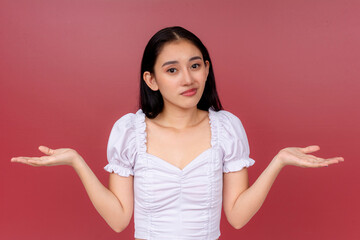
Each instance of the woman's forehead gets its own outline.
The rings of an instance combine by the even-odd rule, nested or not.
[[[191,42],[187,40],[180,40],[176,41],[170,42],[164,45],[158,56],[157,62],[162,63],[160,62],[171,61],[179,61],[183,60],[187,61],[196,56],[200,56],[202,59],[202,55],[200,50]]]

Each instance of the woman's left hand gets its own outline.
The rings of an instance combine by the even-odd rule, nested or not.
[[[327,166],[331,164],[338,163],[344,161],[344,158],[340,157],[327,158],[327,159],[314,156],[314,155],[309,154],[320,150],[319,146],[314,145],[303,148],[293,147],[285,148],[279,151],[279,153],[273,159],[279,162],[282,167],[289,165],[297,166],[302,167],[311,167],[313,168],[318,167],[322,167]]]

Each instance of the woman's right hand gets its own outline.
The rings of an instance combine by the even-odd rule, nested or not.
[[[46,166],[65,165],[69,165],[74,167],[74,165],[78,160],[82,160],[82,157],[74,150],[69,148],[51,149],[47,147],[43,146],[39,146],[39,150],[43,153],[47,155],[48,156],[36,157],[15,157],[11,159],[11,162],[16,162],[25,164],[33,166]]]

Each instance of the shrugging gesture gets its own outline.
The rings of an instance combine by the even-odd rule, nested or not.
[[[253,184],[249,188],[247,168],[253,164],[250,158],[247,137],[240,120],[233,114],[223,109],[215,87],[215,79],[211,59],[206,48],[197,36],[183,28],[174,26],[160,30],[151,38],[145,49],[141,65],[140,82],[140,108],[136,114],[127,114],[117,121],[110,135],[108,145],[108,158],[111,168],[105,169],[110,172],[109,187],[104,187],[83,159],[75,150],[67,148],[53,149],[42,146],[38,148],[46,156],[36,157],[15,157],[10,161],[35,166],[69,165],[74,168],[81,180],[93,204],[99,213],[115,231],[120,232],[128,226],[134,211],[135,231],[135,238],[140,239],[178,238],[185,239],[217,239],[220,235],[220,214],[222,206],[229,223],[236,229],[243,227],[260,208],[277,176],[283,167],[289,165],[314,168],[328,166],[345,160],[341,157],[325,158],[317,157],[311,154],[320,150],[319,146],[309,146],[304,148],[292,147],[281,149]],[[142,160],[142,153],[147,153],[154,157],[161,155],[166,157],[160,159],[171,159],[165,169],[148,159]],[[209,159],[200,163],[208,166],[192,164],[195,169],[189,174],[185,174],[187,169],[180,167],[173,173],[174,166],[187,166],[201,156]],[[196,158],[192,158],[208,147],[212,151],[205,151]],[[181,223],[177,220],[180,213]]]
[[[332,164],[337,163],[344,161],[343,157],[322,158],[309,154],[320,150],[320,147],[316,145],[306,147],[302,148],[296,147],[291,147],[285,148],[279,151],[279,153],[275,156],[274,160],[278,161],[281,167],[288,165],[298,166],[306,168],[307,167],[314,168],[327,166]],[[52,149],[45,146],[39,146],[39,150],[47,156],[39,157],[15,157],[10,160],[13,162],[17,162],[22,163],[33,166],[47,166],[64,165],[68,165],[73,166],[80,157],[81,160],[81,156],[74,150],[69,148]]]
[[[289,165],[307,168],[315,168],[327,166],[344,161],[343,157],[321,158],[310,154],[320,150],[320,146],[313,145],[304,148],[296,147],[290,147],[282,149],[278,153],[272,160],[268,166],[251,187],[247,186],[247,181],[241,181],[245,175],[247,176],[247,171],[240,171],[224,175],[224,211],[229,222],[234,228],[238,229],[244,226],[260,208],[264,201],[272,185],[282,168]],[[44,166],[67,165],[72,166],[78,174],[84,185],[92,202],[97,210],[114,230],[119,232],[126,228],[131,218],[133,209],[133,201],[132,178],[123,178],[112,174],[110,181],[115,182],[115,177],[121,183],[115,184],[110,184],[110,189],[105,188],[98,180],[87,165],[84,160],[75,150],[68,148],[53,149],[43,146],[39,146],[39,150],[46,156],[36,157],[14,157],[10,161],[26,164],[32,166]],[[126,194],[120,194],[120,192],[131,193],[130,195]],[[115,190],[120,186],[121,191]]]

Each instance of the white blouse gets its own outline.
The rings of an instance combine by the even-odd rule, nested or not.
[[[147,153],[146,140],[146,130],[145,115],[140,108],[136,113],[129,113],[120,118],[114,125],[109,138],[107,153],[109,164],[105,166],[105,170],[126,177],[134,175],[134,208],[135,238],[154,240],[172,239],[185,240],[214,240],[220,236],[220,222],[222,203],[223,173],[238,171],[245,167],[253,165],[255,161],[249,157],[249,146],[245,131],[240,120],[230,112],[223,110],[217,112],[209,108],[209,122],[211,129],[211,147],[200,154],[181,170],[173,165],[158,157]]]

